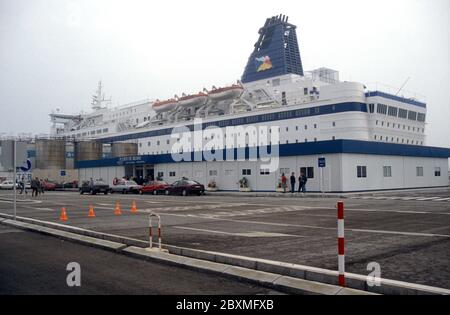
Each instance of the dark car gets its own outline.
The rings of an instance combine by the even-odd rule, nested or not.
[[[166,189],[166,188],[170,186],[169,184],[163,181],[151,181],[140,189],[140,194],[144,194],[149,193],[153,194],[164,193]]]
[[[204,194],[205,190],[205,189],[204,185],[192,180],[180,180],[175,182],[171,185],[167,187],[165,191],[166,195],[173,194],[179,194],[185,196],[189,194],[195,194],[199,195]]]
[[[89,181],[83,182],[80,188],[79,189],[80,194],[87,193],[94,195],[98,193],[105,193],[103,194],[107,195],[110,189],[109,185],[102,181],[96,180],[98,181]]]

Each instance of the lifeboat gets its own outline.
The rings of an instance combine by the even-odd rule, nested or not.
[[[191,107],[204,105],[207,101],[208,100],[208,96],[206,93],[200,92],[199,93],[191,95],[184,95],[180,98],[178,100],[178,105],[181,107]]]
[[[178,104],[177,100],[175,99],[167,99],[169,100],[161,101],[157,100],[154,104],[153,102],[152,108],[156,113],[160,113],[172,110],[176,108]]]
[[[218,101],[237,98],[241,96],[244,90],[242,86],[238,84],[234,84],[228,87],[216,88],[214,86],[212,90],[208,92],[208,96],[213,100]]]

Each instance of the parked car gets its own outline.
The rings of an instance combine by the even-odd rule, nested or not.
[[[10,189],[12,190],[14,186],[13,181],[7,180],[0,183],[0,189]],[[16,182],[16,188],[18,189],[20,188],[18,184]]]
[[[171,185],[167,187],[165,191],[166,195],[173,194],[180,194],[184,196],[188,195],[189,194],[195,194],[199,195],[204,194],[205,190],[205,189],[204,185],[192,180],[180,180],[175,182]]]
[[[134,181],[124,180],[119,180],[117,183],[110,188],[111,193],[121,193],[125,194],[130,193],[139,193],[142,187],[143,186],[139,185]]]
[[[84,181],[79,189],[80,194],[87,193],[94,195],[98,193],[104,193],[106,196],[110,190],[110,189],[109,185],[102,181],[98,180],[94,181]]]
[[[69,182],[63,182],[62,185],[64,189],[69,188],[78,188],[78,181],[76,180]]]
[[[149,183],[144,186],[142,186],[141,190],[138,192],[141,194],[151,193],[152,194],[165,193],[166,188],[170,186],[167,182],[161,181],[150,181]]]
[[[43,184],[43,189],[46,191],[55,191],[57,186],[56,183],[49,181],[44,181]]]

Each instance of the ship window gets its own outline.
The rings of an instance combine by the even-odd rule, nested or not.
[[[307,125],[306,126],[305,124],[304,129],[307,130]]]
[[[304,88],[304,95],[308,95],[308,88]]]
[[[317,124],[314,124],[314,129],[317,129]]]
[[[160,145],[160,141],[158,139],[157,143],[158,147]]]
[[[417,112],[412,111],[408,111],[408,119],[411,120],[416,120],[417,116]]]
[[[296,126],[296,131],[298,131],[298,126]]]
[[[317,138],[314,138],[314,142],[316,142],[317,141]],[[333,139],[333,140],[335,140]],[[334,137],[333,137],[334,138]]]
[[[377,113],[382,114],[384,114],[384,116],[387,112],[387,105],[381,104],[377,104]]]
[[[307,138],[305,138],[305,143],[308,142]]]
[[[357,178],[366,178],[367,176],[367,167],[365,166],[357,166]]]
[[[333,121],[332,126],[335,127],[336,125],[335,121],[334,123]]]
[[[151,142],[150,141],[146,144],[150,147],[151,146]]]
[[[390,116],[397,117],[397,109],[398,108],[389,106],[388,111],[388,115]]]
[[[398,113],[398,117],[401,118],[407,118],[407,110],[403,109],[400,108]]]
[[[371,103],[373,104],[369,104],[369,111],[370,113],[374,113],[374,110],[375,104]]]
[[[377,135],[374,135],[374,140],[377,140]]]
[[[421,113],[418,113],[417,116],[417,121],[421,122],[425,122],[425,114]]]
[[[103,133],[107,133],[108,132],[108,128],[104,128],[106,129],[103,129]]]
[[[139,147],[142,147],[142,143],[139,143]]]
[[[335,136],[332,136],[332,140],[335,140]]]

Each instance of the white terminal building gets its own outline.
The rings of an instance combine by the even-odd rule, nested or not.
[[[297,179],[302,171],[308,178],[307,191],[343,192],[448,186],[448,161],[450,149],[426,146],[426,104],[417,98],[404,96],[404,92],[390,93],[376,89],[370,91],[363,83],[340,81],[338,72],[327,68],[322,68],[307,72],[303,70],[295,26],[289,23],[287,17],[281,15],[267,19],[265,24],[259,31],[259,36],[241,79],[235,84],[220,88],[204,89],[200,93],[175,95],[173,99],[152,101],[147,100],[112,109],[103,104],[109,101],[103,97],[101,83],[93,101],[93,113],[74,115],[51,114],[53,135],[80,142],[93,142],[105,145],[123,143],[133,144],[137,148],[133,155],[118,157],[104,156],[100,158],[74,161],[81,181],[93,178],[106,180],[111,184],[114,177],[141,177],[160,178],[170,183],[185,177],[206,185],[214,180],[219,190],[239,191],[239,180],[245,177],[252,191],[274,191],[283,172],[288,178],[293,171]]]

